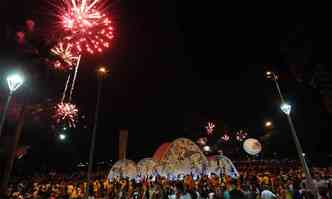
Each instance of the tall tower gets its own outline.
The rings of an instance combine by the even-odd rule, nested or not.
[[[128,138],[128,129],[120,129],[119,136],[119,148],[118,152],[119,152],[118,156],[119,160],[124,159],[126,159],[127,148]]]

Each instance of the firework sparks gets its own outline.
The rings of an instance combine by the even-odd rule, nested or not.
[[[70,73],[67,78],[67,79],[64,90],[62,95],[61,102],[62,104],[64,102],[66,95],[69,83],[71,75],[70,77]]]
[[[236,140],[240,141],[244,141],[247,137],[248,135],[245,131],[241,130],[240,129],[237,133],[236,131]]]
[[[70,128],[74,127],[75,129],[76,125],[76,121],[78,116],[78,110],[76,106],[76,105],[69,103],[60,103],[56,105],[55,109],[55,113],[54,118],[56,119],[56,123],[66,122]]]
[[[87,52],[91,54],[98,52],[102,52],[106,48],[110,48],[110,42],[113,37],[113,29],[111,25],[111,21],[107,15],[101,11],[103,10],[97,7],[99,3],[100,5],[101,0],[65,0],[65,8],[60,8],[60,22],[65,32],[65,41],[71,45],[80,53]]]
[[[214,134],[213,133],[215,125],[214,123],[210,122],[207,123],[209,124],[205,127],[208,135]]]
[[[224,134],[221,138],[223,141],[228,142],[230,140],[230,136],[228,134]]]
[[[69,97],[69,101],[71,101],[73,92],[75,87],[75,84],[77,76],[79,66],[80,64],[81,56],[81,54],[78,58],[76,65],[73,79],[70,92]]]
[[[65,44],[62,42],[60,42],[50,50],[52,54],[56,56],[56,57],[61,60],[58,60],[54,62],[54,67],[57,69],[64,69],[68,68],[71,69],[73,65],[74,65],[78,58],[78,54],[77,56],[73,51],[72,45],[70,44]]]

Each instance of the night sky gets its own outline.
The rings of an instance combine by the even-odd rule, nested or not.
[[[92,125],[97,83],[94,71],[99,64],[110,65],[111,77],[104,81],[102,95],[100,117],[97,134],[96,161],[116,159],[118,134],[120,128],[129,128],[128,158],[136,160],[145,157],[150,157],[160,144],[185,136],[194,139],[201,135],[204,127],[208,121],[214,121],[218,125],[226,125],[229,129],[246,128],[253,137],[262,137],[264,121],[271,119],[276,127],[277,134],[275,144],[276,150],[285,155],[294,156],[294,150],[288,126],[284,117],[278,109],[279,100],[274,85],[264,77],[265,67],[264,63],[277,63],[272,66],[285,76],[280,82],[283,91],[294,106],[294,120],[305,149],[308,153],[317,154],[313,151],[327,152],[329,126],[314,90],[306,85],[298,83],[290,72],[289,63],[303,65],[308,72],[316,63],[327,63],[328,59],[329,32],[327,26],[320,26],[329,20],[323,13],[328,6],[314,2],[307,4],[301,1],[283,2],[223,2],[219,4],[212,1],[154,1],[122,0],[111,2],[110,11],[115,27],[113,44],[110,50],[101,56],[83,58],[79,74],[77,87],[74,94],[74,101],[85,116],[79,127],[70,131],[68,140],[63,143],[56,139],[47,122],[29,120],[24,130],[21,143],[32,147],[28,155],[22,161],[37,166],[45,164],[55,167],[62,167],[87,160]],[[21,30],[25,20],[29,18],[35,20],[37,30],[45,28],[49,21],[46,1],[36,0],[32,1],[5,0],[1,6],[1,38],[6,41],[1,44],[1,62],[2,74],[12,65],[29,66],[35,79],[28,83],[30,94],[29,102],[44,103],[48,99],[55,99],[60,96],[65,79],[63,74],[53,72],[43,63],[36,62],[21,53],[12,38],[17,30]],[[17,101],[21,101],[28,94],[22,91],[18,94]],[[14,124],[9,122],[7,129],[12,130]],[[5,93],[5,85],[1,85],[1,93]],[[323,155],[315,158],[320,159],[327,157]],[[1,101],[5,99],[2,94]]]

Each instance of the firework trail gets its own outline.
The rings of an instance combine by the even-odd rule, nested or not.
[[[62,96],[61,103],[63,103],[64,102],[68,87],[71,75],[69,74],[66,82],[64,90]]]
[[[73,90],[74,90],[76,80],[77,76],[78,69],[80,64],[81,56],[82,55],[79,55],[75,69],[74,75],[73,78],[70,92],[69,97],[69,102],[71,102]]]

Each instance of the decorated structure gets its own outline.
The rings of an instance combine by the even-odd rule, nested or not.
[[[137,163],[137,167],[138,175],[143,176],[151,176],[160,174],[162,171],[162,170],[158,161],[156,161],[152,158],[144,158]]]
[[[247,151],[245,152],[251,155],[255,155],[259,154],[262,150],[262,146],[260,142],[256,139],[252,138],[249,138],[244,141],[243,146],[244,151]]]
[[[223,155],[214,155],[216,156],[212,156],[208,157],[208,173],[211,174],[213,173],[218,175],[222,174],[223,175],[227,175],[233,178],[238,178],[239,176],[239,174],[237,170],[231,160],[227,157]]]
[[[120,160],[115,163],[109,173],[108,177],[109,179],[118,178],[124,178],[128,177],[129,178],[133,178],[137,176],[138,174],[137,170],[137,166],[135,162],[131,160],[129,160],[123,159],[125,160]]]
[[[188,139],[184,138],[178,138],[166,147],[166,146],[162,147],[163,151],[157,150],[158,154],[154,155],[154,158],[161,164],[164,173],[177,175],[178,174],[188,174],[195,173],[199,174],[203,172],[204,168],[208,165],[207,159],[200,149],[195,143]]]
[[[168,150],[171,145],[171,143],[167,142],[168,143],[164,143],[158,147],[158,148],[155,152],[153,156],[153,159],[158,161],[162,159],[163,159],[164,156]]]
[[[158,176],[156,175],[165,176],[171,178],[175,178],[181,175],[208,175],[212,173],[226,175],[235,178],[240,177],[234,165],[229,158],[223,155],[211,156],[207,158],[196,144],[190,140],[185,138],[178,138],[172,142],[163,144],[157,149],[152,158],[145,158],[138,162],[137,164],[130,160],[120,160],[114,164],[109,174],[109,179],[112,179],[116,177],[125,177],[134,178],[138,176]]]

